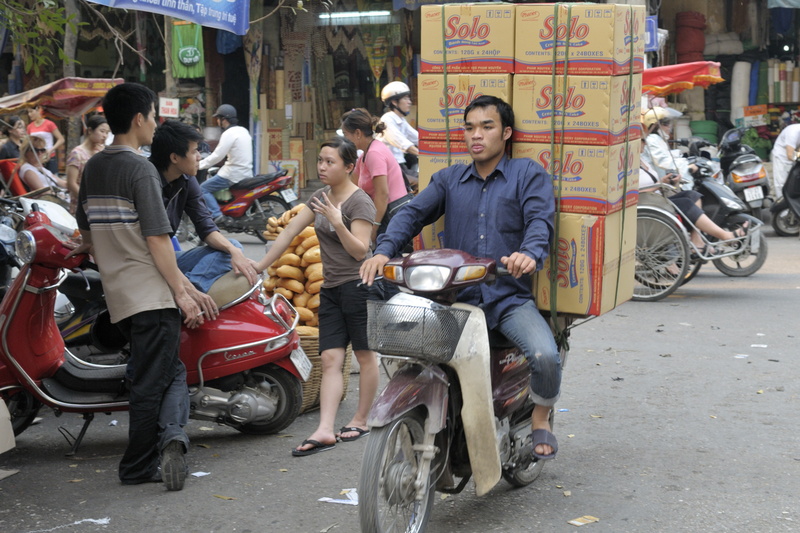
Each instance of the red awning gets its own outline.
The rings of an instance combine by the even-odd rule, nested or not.
[[[646,69],[642,76],[642,91],[653,96],[664,96],[681,92],[696,86],[706,87],[710,85],[724,81],[720,74],[720,62],[700,61]]]
[[[123,82],[120,78],[112,79],[64,78],[49,84],[21,93],[0,98],[0,113],[5,114],[13,113],[38,105],[42,106],[45,112],[59,118],[79,116],[87,112],[97,105],[109,89]]]

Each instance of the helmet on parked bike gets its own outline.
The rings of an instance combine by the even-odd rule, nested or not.
[[[232,105],[228,104],[221,104],[217,109],[213,116],[216,117],[223,118],[228,120],[237,118],[237,111]]]

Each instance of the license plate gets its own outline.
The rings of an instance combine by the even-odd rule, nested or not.
[[[763,199],[763,191],[760,185],[755,187],[751,187],[744,190],[744,195],[747,202],[755,201],[758,200]]]
[[[284,189],[280,191],[280,193],[283,199],[287,202],[292,202],[298,199],[298,197],[296,193],[291,189]]]
[[[312,371],[312,363],[305,353],[301,346],[292,351],[290,357],[296,368],[302,377],[303,381],[307,381]]]

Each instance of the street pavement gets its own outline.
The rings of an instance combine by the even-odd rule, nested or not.
[[[800,529],[800,454],[797,431],[800,392],[796,308],[800,300],[800,242],[795,238],[777,238],[769,229],[769,258],[761,271],[749,278],[728,278],[707,264],[696,278],[664,301],[649,303],[628,302],[604,316],[574,327],[554,429],[561,445],[557,459],[546,465],[540,478],[527,488],[513,489],[502,480],[487,496],[477,498],[471,482],[462,494],[436,498],[428,532],[573,532],[576,527],[566,522],[589,514],[600,521],[581,526],[580,532],[786,532]],[[167,492],[161,484],[121,486],[115,472],[127,440],[127,414],[97,415],[76,458],[63,456],[69,448],[57,429],[60,425],[76,435],[81,425],[80,416],[42,410],[42,420],[17,438],[17,448],[0,456],[0,469],[20,471],[0,481],[0,532],[257,532],[342,533],[359,531],[357,506],[318,501],[322,497],[341,499],[343,489],[356,488],[366,439],[340,444],[330,452],[294,459],[289,451],[315,429],[319,414],[306,413],[279,436],[255,437],[206,422],[191,421],[187,429],[193,445],[188,456],[191,473],[208,473],[201,477],[190,476],[182,492]],[[345,424],[355,408],[358,380],[355,374],[336,421]],[[264,247],[245,237],[248,256],[259,257]]]

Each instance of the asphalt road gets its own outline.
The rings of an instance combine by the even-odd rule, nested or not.
[[[800,454],[797,431],[800,392],[796,310],[800,297],[799,240],[774,237],[769,230],[770,255],[763,269],[751,278],[729,279],[707,264],[698,277],[664,301],[652,303],[627,302],[610,313],[574,328],[556,420],[560,451],[532,486],[514,490],[502,481],[488,496],[477,498],[471,485],[461,494],[436,499],[429,532],[571,532],[576,529],[566,521],[589,514],[600,521],[582,526],[580,532],[782,532],[800,529]],[[97,415],[77,457],[65,458],[68,447],[56,429],[61,425],[76,435],[82,425],[79,415],[57,417],[43,409],[43,420],[18,437],[16,449],[0,456],[0,469],[20,471],[0,481],[0,532],[134,532],[147,531],[344,533],[358,531],[358,507],[317,501],[322,497],[339,498],[343,489],[356,488],[365,439],[339,445],[333,451],[305,458],[292,458],[289,451],[316,427],[317,413],[302,415],[283,435],[256,438],[204,422],[190,421],[190,472],[209,475],[189,478],[183,492],[169,493],[159,484],[120,486],[115,471],[126,443],[127,414]],[[355,375],[337,421],[346,423],[355,406],[357,379]],[[249,256],[259,257],[261,245],[246,245]]]

